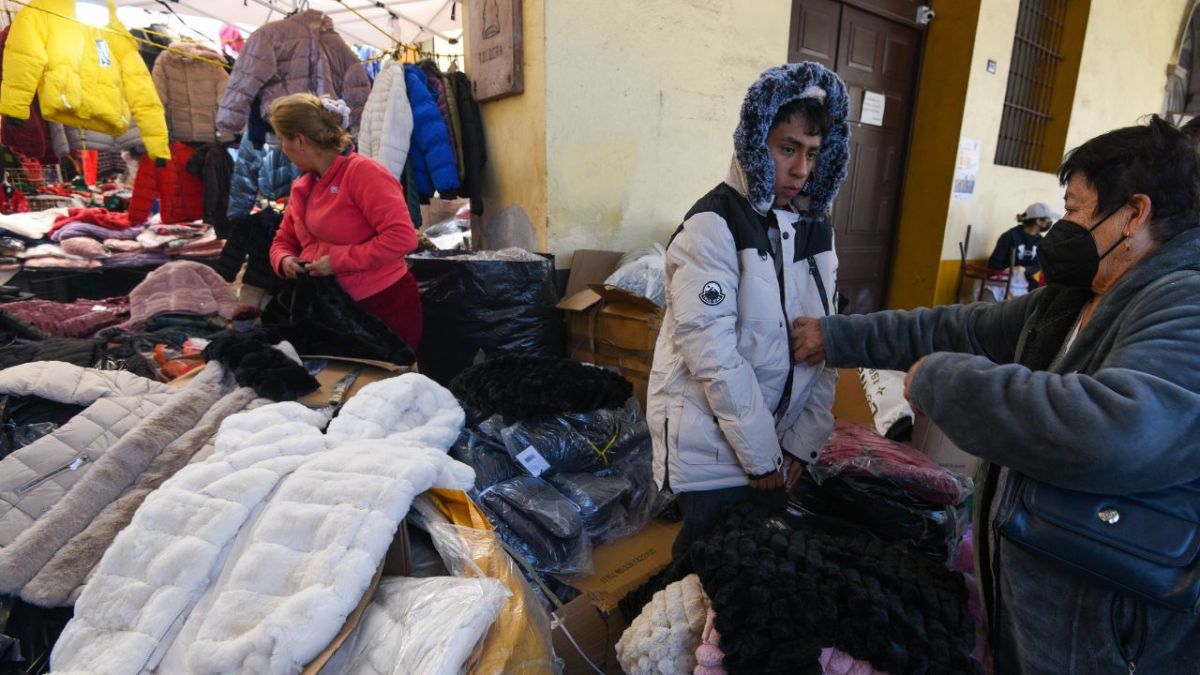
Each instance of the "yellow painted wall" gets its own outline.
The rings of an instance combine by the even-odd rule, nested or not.
[[[498,99],[481,104],[487,147],[487,160],[484,185],[485,219],[512,205],[519,205],[524,209],[534,226],[539,250],[546,250],[547,183],[546,176],[546,45],[545,14],[543,0],[523,0],[523,65],[524,90],[522,94]],[[466,49],[466,73],[471,73],[471,49]]]
[[[665,243],[695,201],[724,178],[733,152],[732,138],[744,92],[763,70],[786,61],[792,0],[756,0],[748,2],[721,0],[661,0],[608,3],[591,0],[548,0],[546,4],[546,136],[549,250],[564,256],[579,248],[628,250],[658,242]]]
[[[954,0],[936,5],[937,17],[926,31],[922,70],[919,76],[914,123],[907,165],[887,306],[894,308],[911,308],[932,303],[939,285],[940,263],[960,128],[963,124],[964,103],[972,66],[968,55],[972,54],[980,15],[981,0]]]
[[[1015,224],[1015,216],[1032,202],[1043,201],[1061,213],[1063,192],[1054,174],[996,165],[994,161],[1019,4],[1019,0],[981,0],[960,136],[981,141],[981,164],[974,195],[970,201],[950,201],[945,223],[938,288],[931,299],[918,299],[917,304],[951,302],[957,281],[958,243],[962,240],[968,224],[973,225],[968,259],[986,258],[1000,234]],[[1067,150],[1111,129],[1138,123],[1139,118],[1161,110],[1168,64],[1175,61],[1179,31],[1191,0],[1160,0],[1132,3],[1115,0],[1091,0],[1078,77],[1065,142]],[[993,75],[986,72],[987,59],[997,60],[998,72]],[[927,123],[938,124],[937,118],[918,120],[918,128]],[[901,289],[893,291],[893,298],[907,294]],[[941,2],[936,22],[941,20]]]

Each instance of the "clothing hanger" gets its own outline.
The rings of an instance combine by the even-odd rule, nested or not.
[[[446,71],[449,74],[453,74],[459,72],[458,59],[457,55],[453,55],[451,58],[451,62]]]

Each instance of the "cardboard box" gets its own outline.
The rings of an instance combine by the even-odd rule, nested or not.
[[[644,410],[654,350],[662,320],[662,309],[651,301],[613,286],[607,286],[602,283],[614,270],[623,254],[615,251],[577,250],[574,255],[564,299],[556,305],[565,314],[568,356],[573,359],[616,368],[634,384],[635,393]]]
[[[875,428],[875,423],[873,414],[859,375],[858,369],[854,368],[839,369],[839,378],[835,391],[835,397],[832,409],[833,414],[836,419],[860,423]]]
[[[962,450],[951,441],[928,417],[922,415],[917,417],[914,426],[912,444],[941,466],[962,477],[974,478],[984,460]]]
[[[334,392],[334,387],[340,379],[359,367],[361,371],[349,389],[342,396],[342,405],[367,384],[414,370],[388,362],[344,357],[313,355],[303,355],[302,359],[323,359],[328,363],[315,377],[321,385],[319,389],[299,399],[300,403],[313,408],[322,408],[329,404]],[[198,368],[172,381],[169,386],[182,387],[192,380],[202,369]]]
[[[618,674],[622,672],[615,655],[615,644],[634,617],[623,617],[617,607],[619,601],[666,566],[671,561],[671,547],[682,524],[653,520],[633,536],[596,547],[593,551],[594,574],[571,581],[572,586],[583,593],[558,612],[559,626],[553,630],[553,643],[556,654],[566,662],[565,673],[589,673],[596,672],[587,664],[588,659],[605,673]]]

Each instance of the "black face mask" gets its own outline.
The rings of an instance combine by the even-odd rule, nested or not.
[[[1117,248],[1128,237],[1123,236],[1102,254],[1098,253],[1096,245],[1091,233],[1110,218],[1126,204],[1121,204],[1094,225],[1088,228],[1064,219],[1058,220],[1044,236],[1040,243],[1038,259],[1049,283],[1080,288],[1090,288],[1098,270],[1100,262]]]

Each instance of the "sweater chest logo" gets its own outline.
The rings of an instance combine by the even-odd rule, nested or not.
[[[97,50],[98,59],[100,67],[107,68],[112,66],[112,57],[110,48],[106,40],[102,39],[96,39],[95,42]]]
[[[726,296],[720,284],[715,281],[708,281],[703,287],[699,295],[701,301],[705,304],[711,306],[719,305],[724,300]]]
[[[336,185],[329,187],[329,192],[332,194],[337,194],[339,191],[339,187]]]

